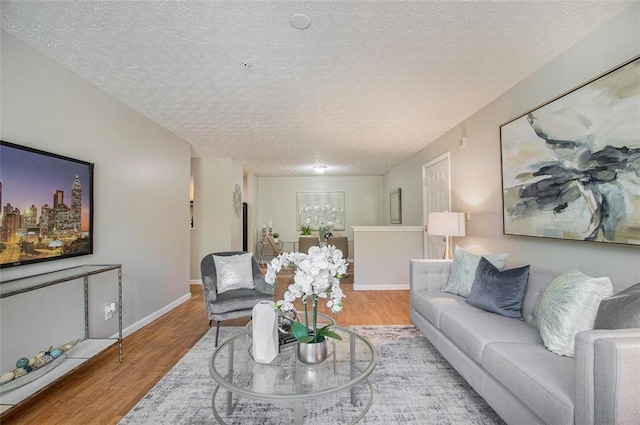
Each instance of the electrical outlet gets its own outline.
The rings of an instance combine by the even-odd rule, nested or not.
[[[117,311],[115,302],[113,302],[106,306],[105,307],[105,321],[113,318],[113,314]]]

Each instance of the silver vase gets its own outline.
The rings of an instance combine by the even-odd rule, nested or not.
[[[319,364],[323,362],[327,359],[328,355],[326,343],[326,339],[325,341],[314,343],[299,343],[297,346],[297,354],[298,358],[302,363],[309,364]]]

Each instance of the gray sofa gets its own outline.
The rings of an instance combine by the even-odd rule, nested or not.
[[[537,313],[542,294],[556,275],[531,269],[523,307],[524,320],[513,319],[481,310],[466,303],[463,297],[441,291],[448,279],[451,265],[451,260],[410,260],[411,320],[448,361],[508,424],[517,425],[531,424],[570,425],[640,424],[640,329],[594,330],[579,333],[576,337],[575,358],[559,356],[547,350],[544,346],[537,327]]]

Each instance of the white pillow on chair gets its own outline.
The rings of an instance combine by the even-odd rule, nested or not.
[[[249,253],[227,256],[221,256],[213,255],[216,270],[217,282],[217,293],[222,293],[230,290],[241,289],[254,289],[252,262],[252,254]]]

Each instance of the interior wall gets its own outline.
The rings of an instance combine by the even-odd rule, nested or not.
[[[447,151],[451,151],[452,210],[471,212],[471,220],[467,224],[467,237],[455,239],[456,243],[480,254],[491,252],[509,252],[509,262],[528,265],[556,272],[563,272],[574,268],[595,276],[610,276],[617,290],[640,281],[640,247],[586,242],[508,236],[502,235],[501,168],[499,126],[632,58],[640,53],[640,3],[635,4],[547,64],[446,134],[434,141],[416,155],[396,167],[384,177],[385,194],[394,187],[403,187],[403,225],[422,225],[422,195],[421,166]],[[458,147],[465,125],[469,146],[463,149]]]
[[[258,223],[258,177],[254,174],[248,173],[244,179],[243,201],[248,203],[248,246],[247,248],[249,252],[255,252]]]
[[[191,231],[191,250],[190,271],[191,281],[197,282],[201,281],[200,270],[200,262],[204,256],[211,253],[242,249],[242,211],[236,216],[233,201],[233,196],[236,184],[243,190],[243,167],[229,158],[192,158],[191,163],[191,172],[194,177],[194,227]]]
[[[285,250],[293,250],[293,243],[298,241],[296,197],[297,192],[345,192],[345,230],[339,231],[343,236],[347,236],[349,241],[353,241],[353,235],[352,226],[370,226],[383,224],[383,207],[384,203],[382,190],[383,176],[352,176],[348,177],[328,176],[314,176],[312,177],[259,177],[258,182],[259,189],[258,200],[259,207],[258,230],[264,224],[273,223],[273,231],[279,233],[281,240],[285,242]],[[348,257],[353,258],[352,251]]]
[[[95,163],[94,190],[94,255],[2,269],[3,280],[86,264],[120,263],[123,267],[123,326],[130,329],[159,311],[189,298],[189,174],[190,146],[184,141],[6,33],[1,32],[1,138],[7,141]],[[0,300],[1,371],[8,371],[17,358],[34,354],[40,349],[64,343],[83,334],[82,300],[82,287],[76,282],[69,283]],[[117,320],[104,321],[104,307],[116,297],[117,274],[111,271],[109,275],[92,277],[90,302],[92,335],[107,336],[117,333]]]
[[[227,196],[228,196],[231,214],[230,215],[230,229],[231,233],[230,238],[230,249],[236,251],[242,251],[242,239],[243,233],[242,218],[242,204],[244,196],[243,166],[232,160],[231,190]],[[236,187],[240,189],[239,211],[234,204],[234,195]],[[221,199],[224,205],[224,195]]]

